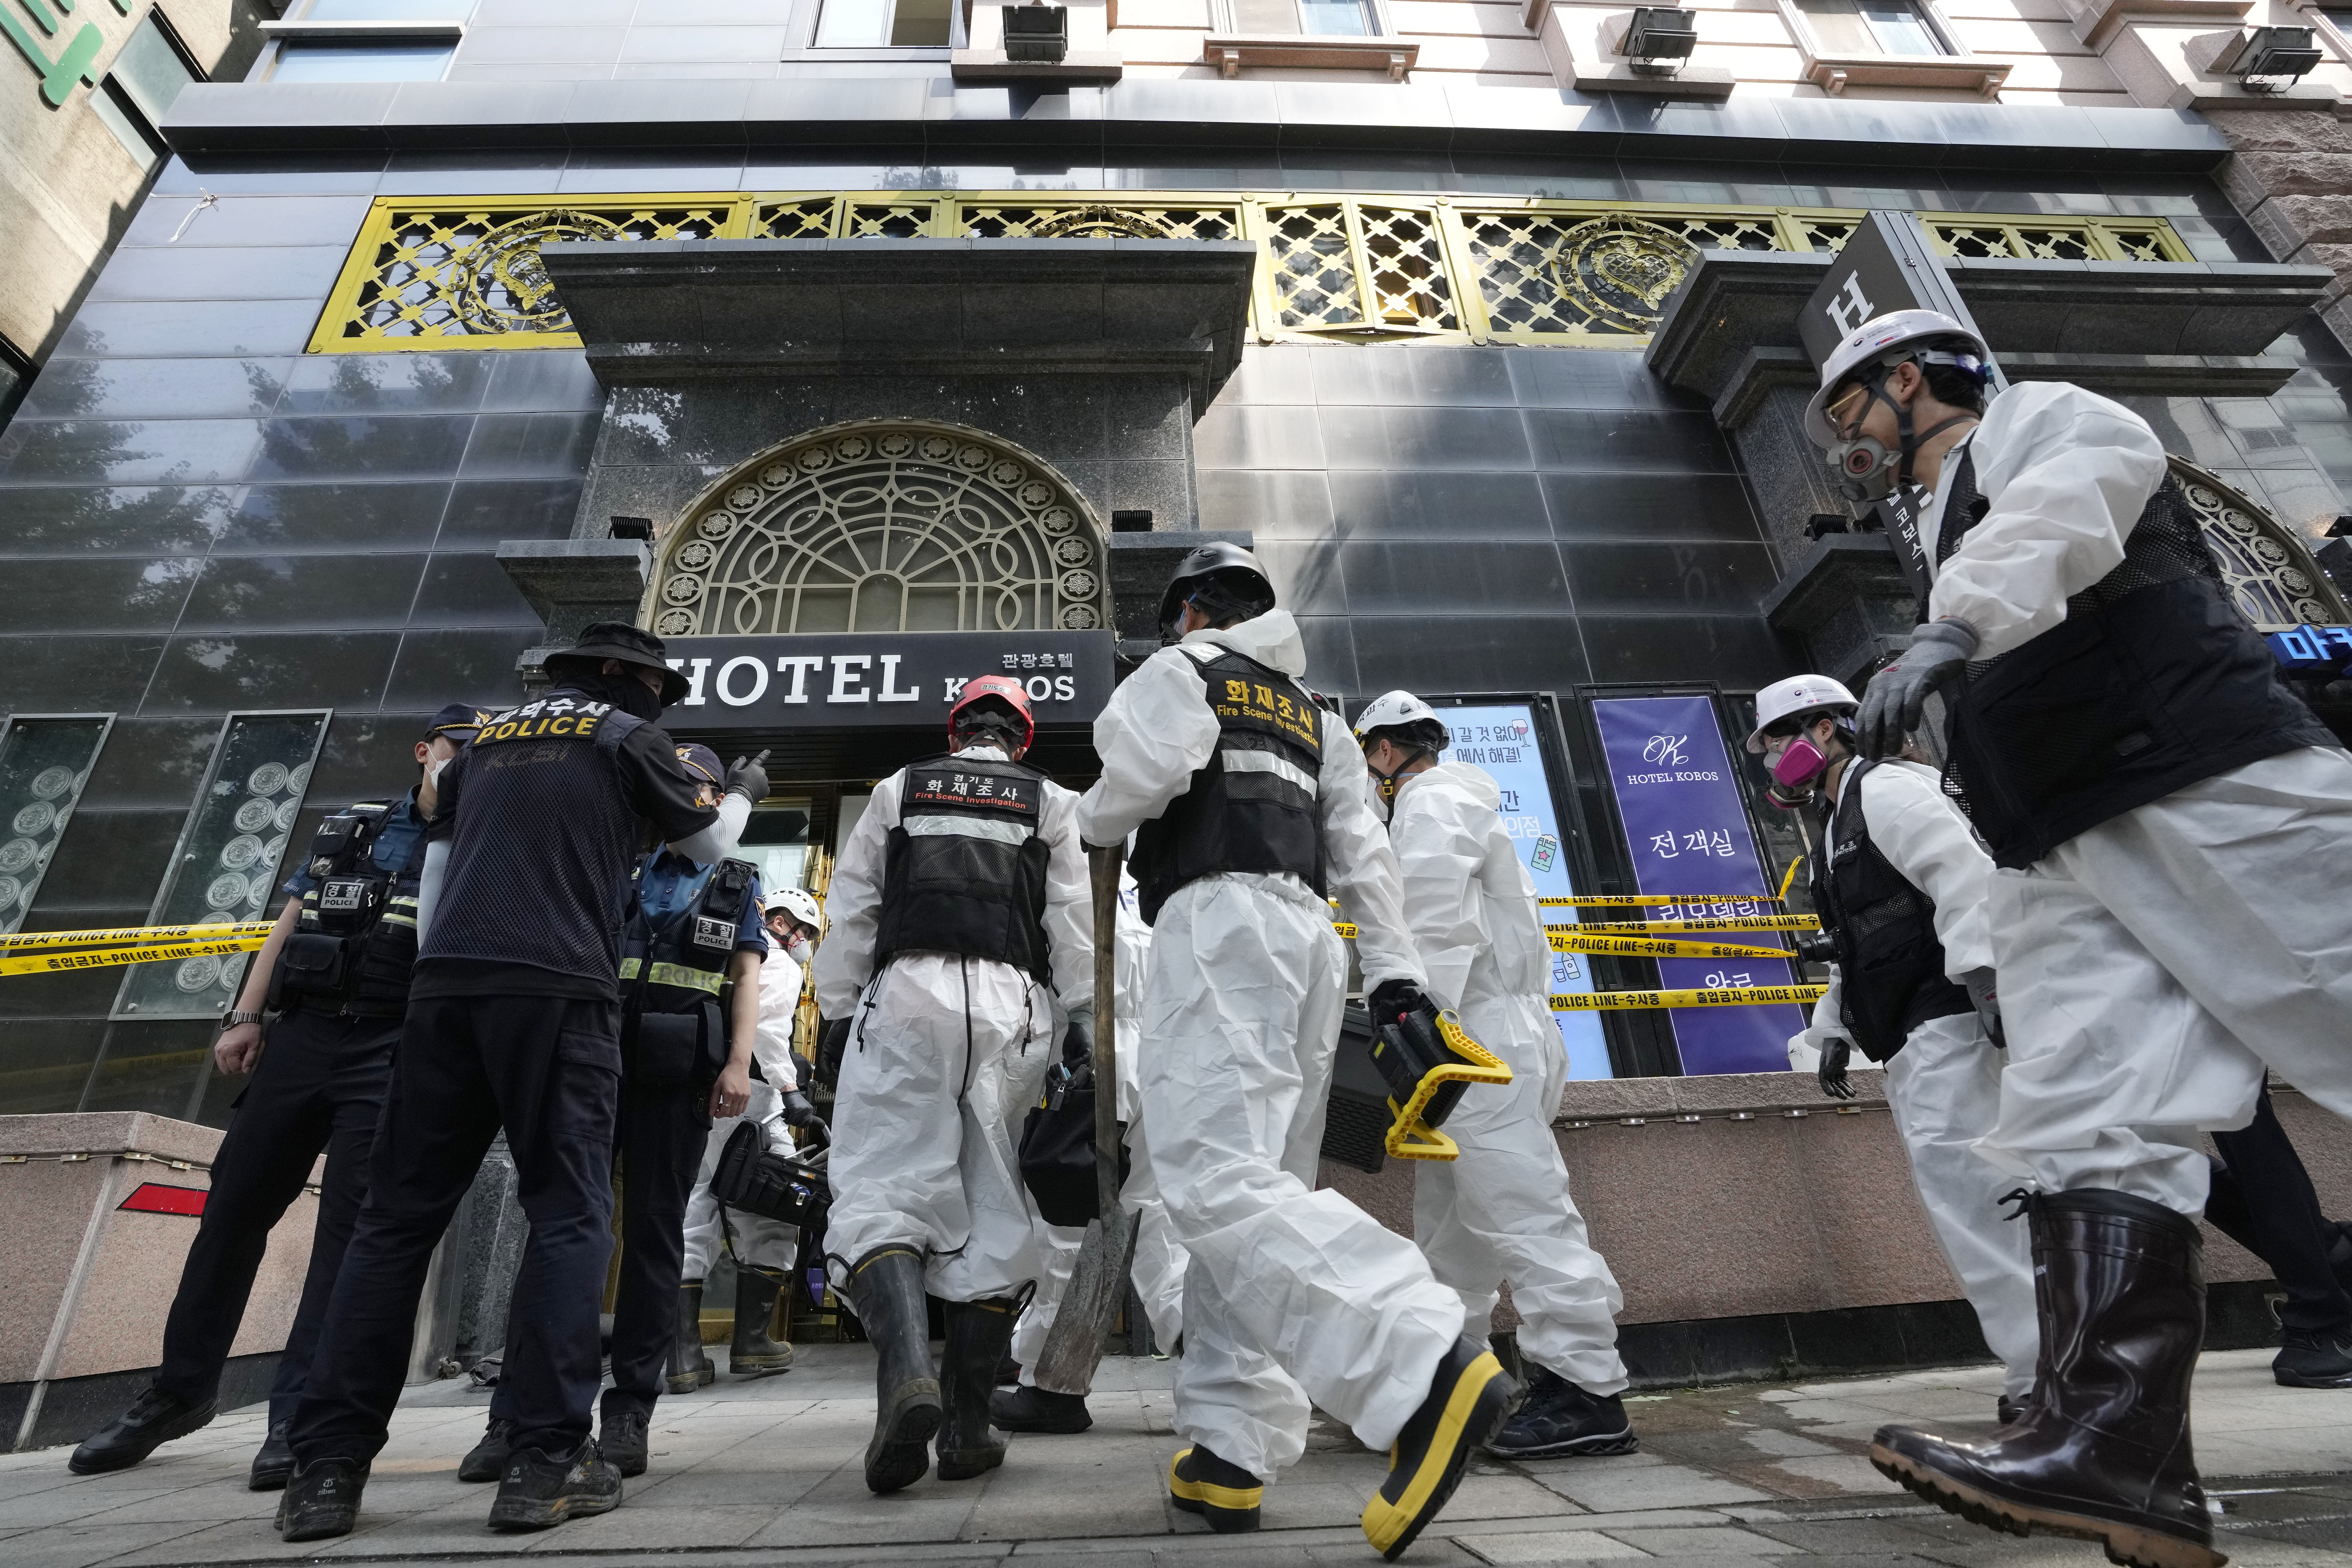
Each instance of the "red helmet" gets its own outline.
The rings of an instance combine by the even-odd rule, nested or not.
[[[971,679],[963,687],[950,710],[950,731],[952,742],[959,718],[967,708],[982,699],[992,697],[1001,700],[1011,707],[1021,721],[1023,731],[1019,743],[1025,750],[1034,741],[1034,722],[1028,696],[1021,681],[1016,679],[996,675]]]

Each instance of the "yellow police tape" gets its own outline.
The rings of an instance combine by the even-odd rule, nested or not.
[[[1607,896],[1546,897],[1538,899],[1538,905],[1547,908],[1629,908],[1696,904],[1775,901],[1773,896],[1758,893],[1723,894],[1665,894]]]
[[[1587,934],[1573,927],[1547,927],[1549,949],[1556,952],[1607,955],[1714,958],[1775,957],[1793,959],[1796,955],[1786,949],[1727,943]]]
[[[1584,1011],[1703,1007],[1811,1003],[1828,990],[1822,984],[1795,985],[1706,989],[1614,991],[1550,995],[1548,1001],[1552,1011]]]
[[[260,948],[268,940],[267,929],[248,934],[200,942],[142,943],[66,952],[34,952],[26,955],[0,958],[0,975],[74,971],[141,963],[172,961],[205,955],[247,952]]]
[[[1664,921],[1649,922],[1595,922],[1578,927],[1586,933],[1610,935],[1666,935],[1679,932],[1728,931],[1809,931],[1821,929],[1818,917],[1808,915],[1789,915]]]
[[[208,924],[105,929],[0,935],[0,953],[41,949],[131,944],[151,945],[172,941],[210,940],[267,933],[271,928],[271,921]]]

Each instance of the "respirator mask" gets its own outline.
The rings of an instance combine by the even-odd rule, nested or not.
[[[1982,384],[1990,373],[1985,362],[1973,353],[1921,349],[1874,368],[1873,378],[1860,384],[1866,399],[1845,429],[1858,426],[1871,402],[1884,402],[1895,412],[1899,445],[1894,451],[1874,437],[1858,434],[1834,441],[1825,458],[1837,473],[1835,488],[1849,502],[1874,503],[1889,498],[1898,486],[1912,483],[1914,459],[1921,444],[1949,427],[1981,417],[1974,413],[1957,415],[1922,431],[1914,431],[1910,408],[1886,395],[1884,383],[1894,368],[1907,360],[1922,366],[1936,364],[1957,369]]]
[[[1815,785],[1829,765],[1829,758],[1815,746],[1808,735],[1797,735],[1769,765],[1772,782],[1766,789],[1767,798],[1778,808],[1794,810],[1813,797]]]
[[[796,963],[805,968],[812,952],[812,945],[806,935],[796,935],[784,945],[784,952]]]

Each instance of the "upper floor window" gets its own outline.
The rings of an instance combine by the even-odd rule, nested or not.
[[[457,48],[454,24],[462,24],[474,9],[474,0],[311,0],[290,20],[298,25],[279,43],[277,62],[269,76],[272,81],[330,82],[437,80],[445,75]],[[403,34],[401,25],[442,24],[431,30]],[[330,29],[336,24],[352,24],[349,36],[337,36]],[[324,25],[319,33],[306,36],[299,28],[303,25]]]
[[[871,47],[948,47],[952,45],[952,0],[824,0],[814,43],[820,48]]]
[[[1380,36],[1383,31],[1371,0],[1214,0],[1221,31],[1242,36],[1302,36],[1364,37]]]
[[[1823,54],[1839,55],[1947,56],[1955,53],[1920,6],[1908,0],[1795,0]]]
[[[160,11],[150,10],[118,53],[110,70],[89,100],[91,109],[140,163],[150,166],[161,161],[168,150],[157,128],[182,89],[204,77],[188,58]]]

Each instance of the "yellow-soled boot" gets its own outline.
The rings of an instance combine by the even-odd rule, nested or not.
[[[1454,1492],[1468,1458],[1497,1433],[1517,1403],[1517,1387],[1492,1353],[1475,1341],[1464,1338],[1439,1361],[1427,1397],[1402,1428],[1391,1450],[1391,1474],[1364,1510],[1360,1522],[1370,1542],[1390,1562],[1402,1555]]]
[[[1177,1509],[1202,1516],[1214,1531],[1229,1533],[1258,1531],[1264,1488],[1259,1479],[1197,1444],[1178,1453],[1171,1463],[1169,1480],[1171,1504]]]

